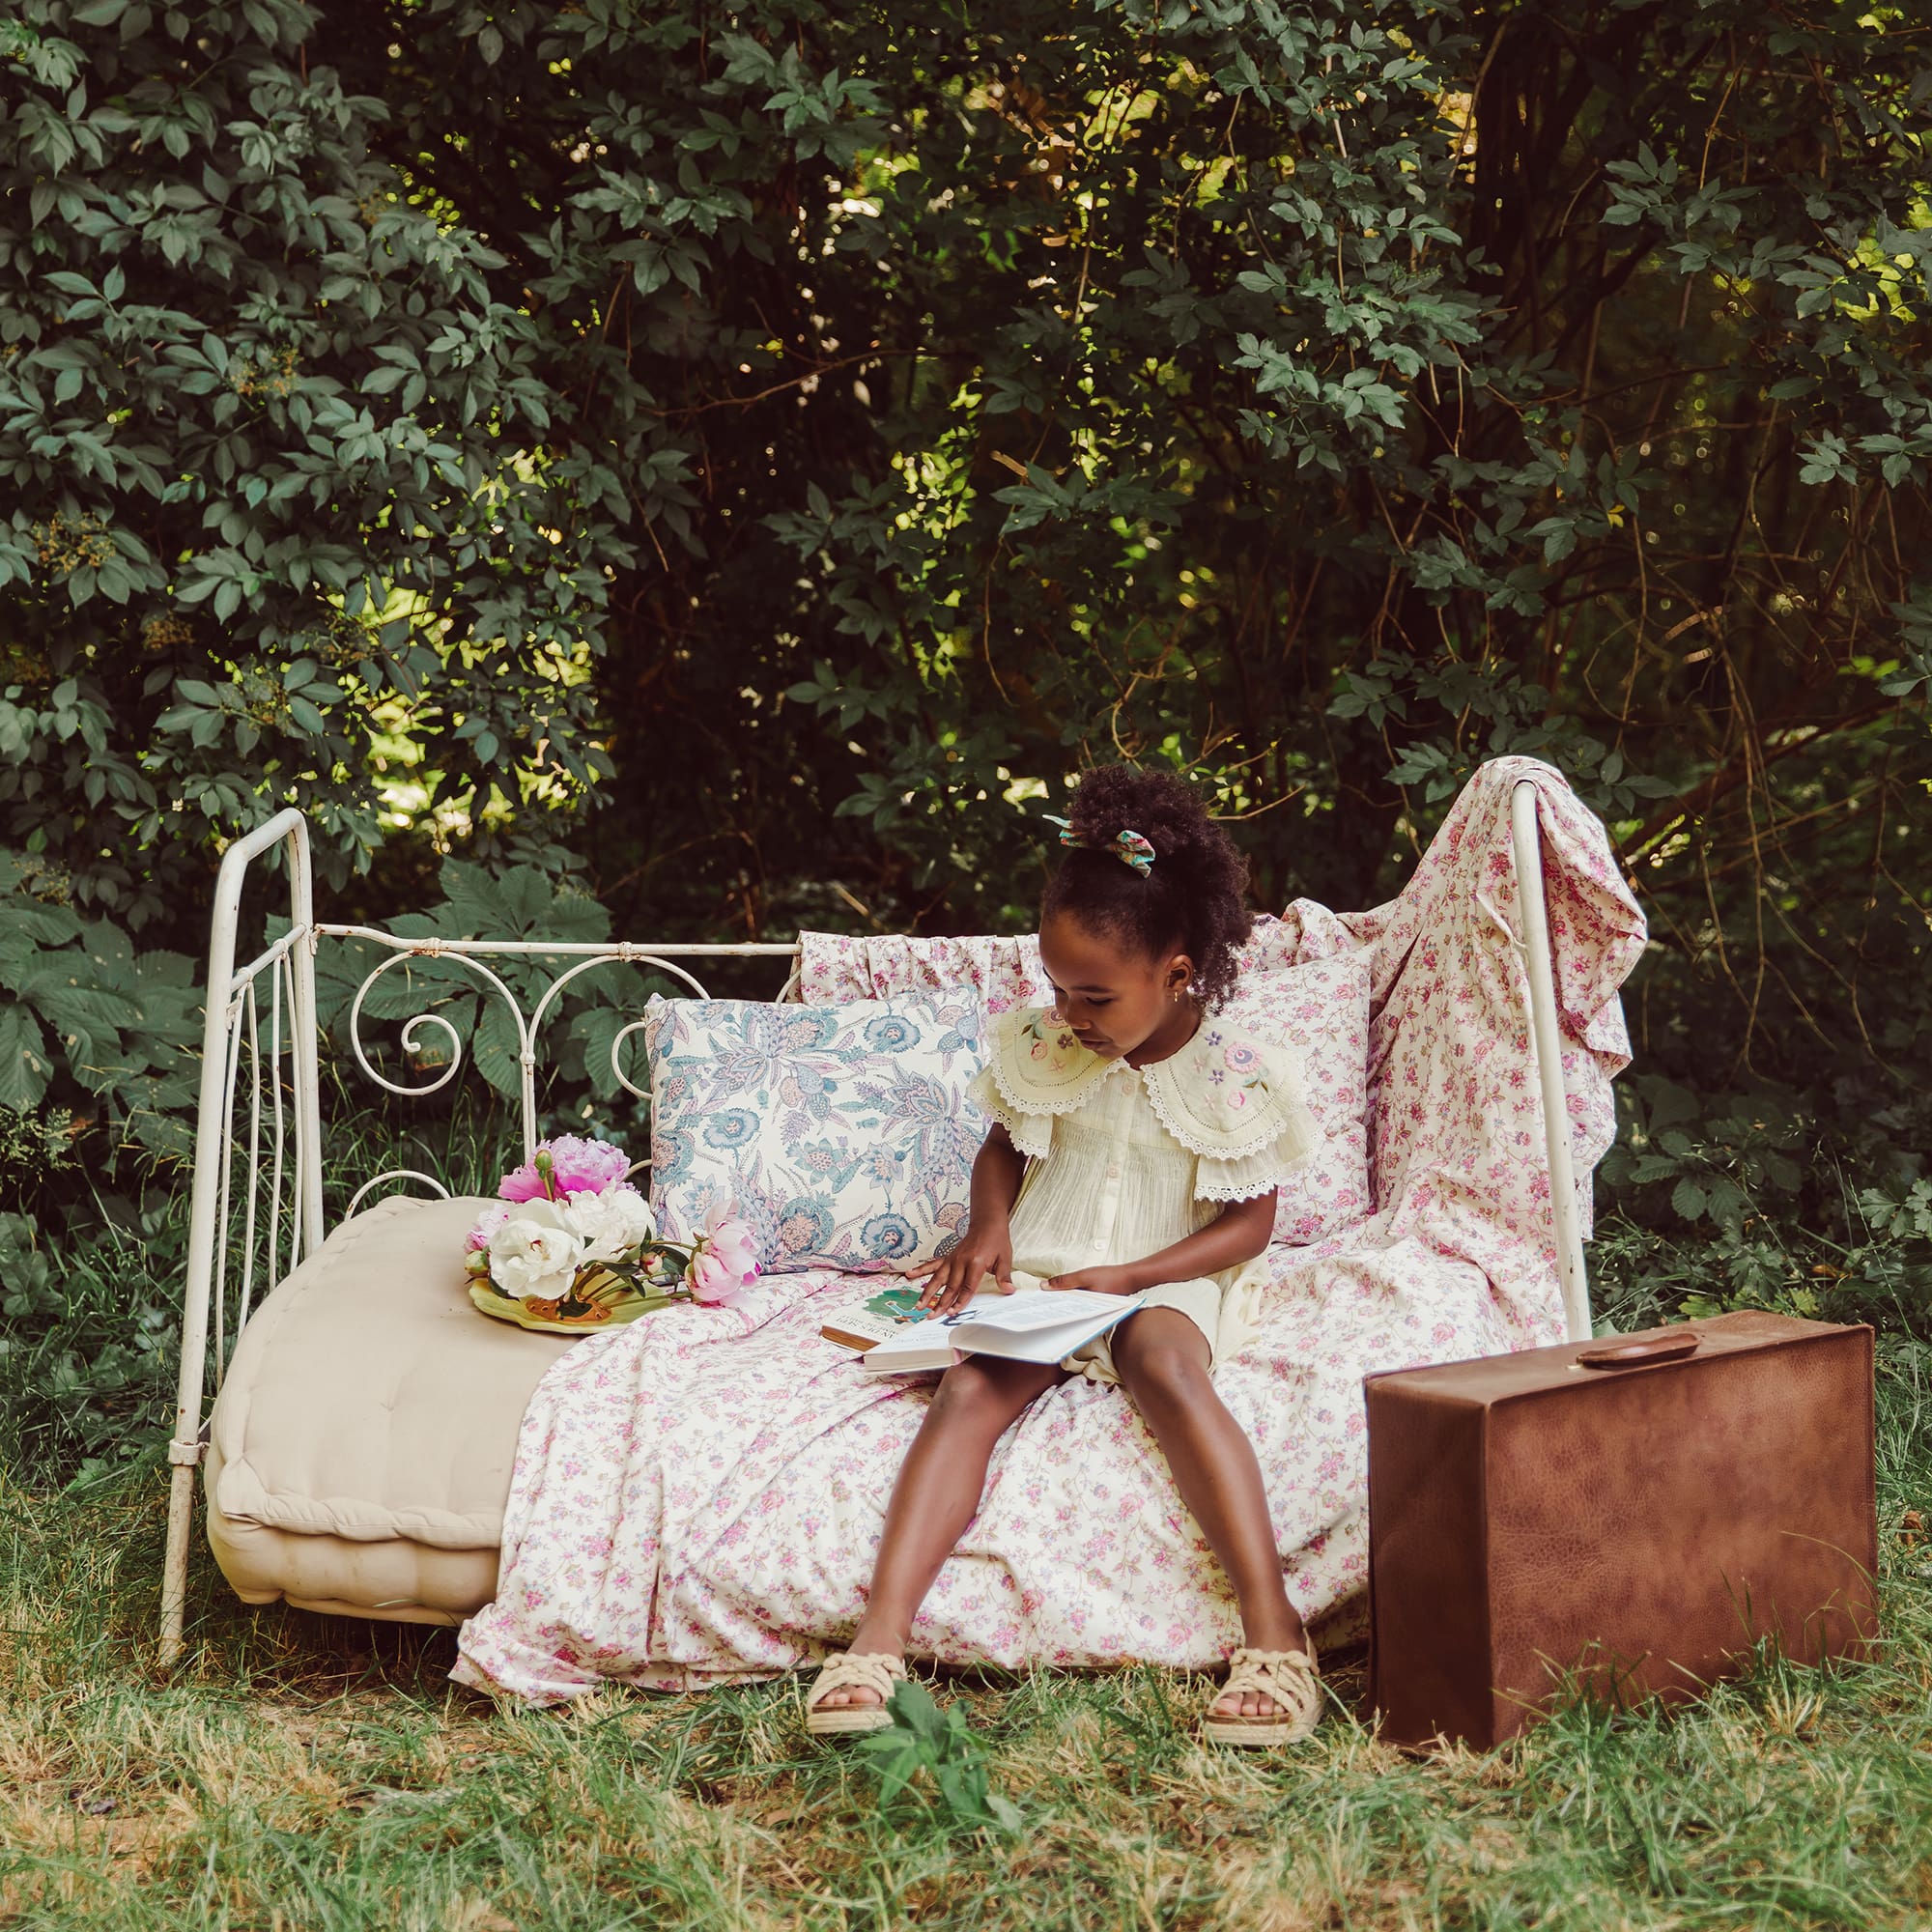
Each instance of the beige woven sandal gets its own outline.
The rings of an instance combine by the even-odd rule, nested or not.
[[[1200,1727],[1205,1738],[1217,1743],[1244,1747],[1273,1747],[1298,1742],[1313,1734],[1321,1716],[1322,1700],[1313,1641],[1305,1638],[1307,1651],[1270,1651],[1239,1646],[1231,1655],[1227,1681],[1212,1692]],[[1277,1706],[1277,1715],[1269,1718],[1241,1718],[1215,1714],[1213,1706],[1230,1693],[1265,1695]]]
[[[885,1706],[895,1682],[904,1682],[907,1676],[901,1659],[885,1654],[841,1652],[825,1660],[806,1698],[806,1728],[815,1736],[869,1732],[889,1728],[895,1720]],[[877,1705],[849,1704],[826,1708],[821,1701],[836,1689],[861,1689],[872,1690],[881,1700]]]

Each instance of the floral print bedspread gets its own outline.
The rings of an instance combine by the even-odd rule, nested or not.
[[[1510,758],[1477,773],[1399,897],[1373,912],[1341,916],[1305,900],[1257,929],[1256,956],[1281,965],[1362,947],[1371,951],[1370,1152],[1377,1211],[1312,1246],[1274,1246],[1260,1335],[1215,1380],[1261,1455],[1291,1595],[1305,1617],[1351,1617],[1366,1572],[1366,1440],[1360,1380],[1367,1372],[1541,1345],[1562,1337],[1539,1090],[1531,1061],[1509,830],[1509,793],[1519,778],[1537,782],[1572,1129],[1581,1188],[1615,1130],[1609,1081],[1630,1058],[1617,990],[1644,945],[1644,925],[1596,821],[1549,766]],[[556,1361],[527,1407],[504,1525],[499,1594],[461,1630],[458,1681],[534,1704],[556,1703],[612,1679],[670,1690],[776,1674],[838,1648],[858,1619],[890,1489],[931,1387],[873,1383],[816,1331],[824,1313],[867,1293],[866,1279],[822,1272],[769,1278],[742,1308],[682,1311],[583,1341]],[[1239,1638],[1236,1606],[1147,1430],[1120,1389],[1073,1378],[1038,1401],[997,1446],[983,1504],[914,1626],[915,1653],[952,1663],[1211,1665]],[[1040,997],[1025,942],[821,942],[802,977],[807,998],[823,1001],[971,983],[1001,1009]]]

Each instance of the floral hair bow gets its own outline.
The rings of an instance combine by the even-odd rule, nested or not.
[[[1123,828],[1110,843],[1085,849],[1107,850],[1141,875],[1149,874],[1155,856],[1154,847],[1142,834]],[[1060,841],[1063,845],[1079,847],[1084,845],[1066,818],[1049,813],[1043,815],[1047,821],[1060,827]]]

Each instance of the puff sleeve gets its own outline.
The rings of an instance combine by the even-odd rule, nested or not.
[[[1304,1139],[1289,1128],[1271,1147],[1259,1154],[1236,1159],[1202,1156],[1197,1162],[1196,1199],[1226,1203],[1250,1199],[1278,1188],[1288,1179],[1290,1171],[1313,1153],[1317,1141],[1312,1137]]]
[[[1002,1094],[990,1064],[974,1076],[967,1086],[968,1095],[989,1119],[1005,1127],[1015,1149],[1028,1158],[1044,1158],[1051,1148],[1051,1115],[1027,1112],[1008,1102]]]

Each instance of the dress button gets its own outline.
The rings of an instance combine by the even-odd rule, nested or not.
[[[1110,1179],[1117,1179],[1121,1178],[1122,1170],[1121,1165],[1117,1162],[1109,1165],[1106,1177]]]
[[[1096,1253],[1103,1252],[1107,1244],[1104,1236],[1095,1236],[1091,1244],[1092,1250]]]

